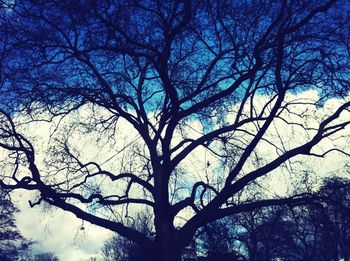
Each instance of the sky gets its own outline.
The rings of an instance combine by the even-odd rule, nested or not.
[[[19,229],[26,238],[30,238],[36,242],[33,246],[33,253],[52,252],[61,260],[84,260],[93,257],[98,256],[105,240],[109,238],[113,233],[105,229],[92,225],[77,218],[73,214],[54,208],[46,209],[42,206],[31,208],[26,199],[30,198],[30,193],[24,191],[16,192],[15,200],[20,208],[20,212],[16,214],[17,225]]]
[[[53,252],[62,260],[85,260],[91,257],[98,256],[105,240],[113,234],[109,230],[100,228],[78,219],[74,215],[52,207],[38,206],[30,208],[27,200],[34,197],[32,192],[18,191],[12,197],[21,211],[16,215],[17,225],[24,236],[37,242],[33,247],[33,252]],[[301,173],[305,168],[311,173],[317,173],[318,177],[343,173],[344,169],[349,168],[347,157],[339,153],[330,153],[324,158],[296,159],[300,162],[295,164],[296,168],[300,168]],[[48,123],[36,123],[27,126],[26,132],[31,134],[36,146],[41,148],[37,155],[39,164],[43,164],[47,155],[45,151],[50,140],[50,132],[52,135],[52,126]],[[285,141],[284,147],[292,148],[307,138],[301,128],[292,128],[286,125],[277,123],[268,135],[276,136],[276,129]],[[291,180],[285,170],[277,170],[281,173],[273,173],[269,174],[263,185],[273,194],[284,195],[288,190],[287,185]],[[213,156],[204,153],[204,150],[198,149],[193,156],[185,160],[182,164],[193,175],[193,179],[200,178],[202,170],[197,166],[205,166],[208,160],[214,162]],[[326,112],[333,111],[343,101],[335,99],[328,101],[323,108],[310,107],[305,109],[316,117],[305,118],[303,124],[315,124],[314,120]],[[341,147],[349,152],[349,126],[336,139],[323,142],[315,151],[321,151],[334,146]],[[129,125],[122,123],[118,133],[124,138],[124,144],[132,144],[136,137]],[[72,135],[72,142],[88,151],[92,152],[95,145],[89,141],[89,135],[82,137]],[[288,99],[298,100],[303,99],[316,99],[317,93],[312,91],[307,91],[302,93],[291,95]],[[274,153],[267,144],[259,144],[258,150],[265,159],[273,159]],[[105,162],[111,154],[110,147],[104,146],[92,157],[100,157]],[[203,127],[200,122],[196,121],[190,124],[189,135],[197,135]],[[350,113],[341,114],[342,119],[350,119]],[[67,123],[76,121],[74,116],[66,119]],[[89,116],[88,110],[79,115]],[[262,105],[264,97],[260,97]],[[294,169],[294,173],[298,173],[298,169]],[[210,167],[215,169],[215,164]],[[185,213],[184,217],[191,214]]]

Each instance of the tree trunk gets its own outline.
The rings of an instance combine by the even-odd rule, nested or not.
[[[182,250],[178,243],[176,239],[176,232],[174,228],[171,224],[167,223],[163,223],[163,224],[159,226],[157,231],[158,233],[154,243],[155,245],[155,261],[180,261],[181,259]]]
[[[159,249],[159,254],[158,252],[155,260],[158,261],[181,261],[181,253],[179,253],[179,251],[174,250],[174,249],[170,247],[168,248]]]

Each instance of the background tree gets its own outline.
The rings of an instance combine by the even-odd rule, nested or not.
[[[8,261],[12,260],[16,260],[25,255],[25,252],[29,250],[29,248],[32,243],[31,241],[23,237],[16,225],[15,218],[15,214],[18,210],[12,203],[4,191],[0,190],[0,260]]]
[[[40,253],[36,254],[31,258],[28,260],[35,261],[59,261],[58,257],[56,257],[54,253],[48,252],[43,252],[45,253]]]
[[[111,261],[115,260],[122,261],[147,261],[147,260],[151,261],[152,259],[143,249],[134,242],[127,238],[121,237],[120,235],[116,234],[109,239],[105,242],[101,252],[102,254],[102,259],[106,261]],[[149,215],[144,215],[143,213],[136,216],[132,223],[133,223],[130,227],[137,229],[145,234],[150,237],[152,237],[150,227]]]
[[[237,226],[232,226],[233,223],[230,217],[215,221],[204,226],[198,233],[195,238],[197,243],[196,249],[199,254],[201,258],[198,260],[232,260],[230,261],[239,260],[245,260],[245,256],[242,252],[237,241],[236,234],[237,236]]]
[[[129,240],[118,235],[114,235],[113,237],[106,241],[102,250],[103,261],[104,260],[108,261],[111,260],[116,260],[125,261],[129,260],[133,261],[150,260],[152,260],[146,256],[143,252],[141,248],[135,243]]]
[[[338,178],[326,179],[318,193],[327,199],[321,204],[312,204],[301,206],[272,206],[261,209],[239,214],[207,225],[210,228],[209,233],[205,232],[204,240],[201,234],[198,241],[212,246],[216,252],[222,255],[228,252],[236,252],[243,256],[248,260],[273,260],[277,259],[288,260],[348,260],[349,221],[350,215],[347,197],[348,198],[350,191],[349,180]]]
[[[22,189],[39,191],[33,206],[45,201],[91,223],[111,230],[133,241],[157,260],[177,260],[198,229],[220,218],[272,205],[303,204],[316,200],[307,190],[278,197],[253,198],[246,192],[284,167],[294,174],[294,164],[307,156],[323,157],[333,151],[347,153],[341,145],[321,147],[332,137],[339,138],[349,123],[349,101],[347,96],[349,81],[349,19],[345,1],[162,1],[19,1],[2,1],[0,17],[1,83],[0,147],[4,156],[0,186],[9,190]],[[142,211],[149,211],[153,224],[152,238],[129,226],[127,220],[134,215],[136,206]],[[28,122],[41,131],[46,126],[51,126],[50,149],[46,150],[25,128]],[[38,156],[45,152],[45,162]],[[52,125],[39,124],[51,120]],[[198,159],[195,167],[192,159]]]
[[[318,244],[320,256],[320,260],[340,260],[338,259],[350,260],[350,249],[349,245],[350,241],[350,206],[349,202],[350,196],[350,182],[346,179],[333,178],[326,180],[320,192],[328,196],[328,199],[325,206],[319,210],[311,214],[316,221],[316,225],[320,226],[319,233],[319,242]]]

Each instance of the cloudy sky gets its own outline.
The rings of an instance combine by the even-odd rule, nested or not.
[[[94,226],[77,218],[72,214],[56,208],[47,209],[40,207],[30,208],[28,201],[22,199],[30,199],[29,193],[21,191],[16,193],[17,202],[20,207],[21,212],[16,215],[17,223],[20,230],[26,238],[30,238],[37,242],[33,247],[33,253],[46,252],[53,252],[62,260],[82,260],[97,256],[104,242],[112,234],[108,230]]]
[[[71,214],[57,209],[38,206],[30,208],[27,200],[34,197],[32,193],[23,191],[18,191],[12,196],[22,211],[16,215],[18,226],[24,236],[37,242],[33,248],[34,252],[53,252],[62,260],[83,260],[98,255],[105,240],[113,234],[107,230],[96,227],[80,220]],[[311,173],[315,173],[320,177],[337,174],[347,175],[344,170],[349,168],[346,155],[335,152],[329,154],[324,158],[317,158],[297,159],[300,165],[296,164],[301,172],[306,169]],[[40,148],[38,157],[39,163],[45,159],[45,149],[50,141],[49,137],[52,132],[52,127],[47,123],[37,123],[27,126],[26,132],[31,134],[36,146]],[[294,128],[276,123],[269,135],[276,135],[276,129],[286,143],[282,145],[290,149],[307,139],[302,128]],[[204,153],[204,151],[199,149],[194,157],[190,157],[181,164],[196,178],[200,177],[202,170],[197,166],[205,166],[208,160],[215,162],[213,157]],[[278,170],[282,173],[271,173],[264,185],[273,193],[282,195],[289,189],[285,186],[291,179],[285,171]],[[335,146],[349,151],[349,127],[332,140],[328,139],[320,144],[314,151],[322,152]],[[314,119],[335,110],[342,101],[334,99],[328,101],[324,107],[318,108],[311,106],[301,109],[307,111],[315,117],[305,118],[303,124],[315,124]],[[123,146],[130,144],[137,139],[129,125],[121,123],[119,133],[123,138]],[[94,145],[88,140],[92,137],[74,137],[76,144],[86,151],[93,151]],[[295,100],[310,99],[317,99],[317,92],[309,91],[286,98]],[[257,149],[266,159],[275,157],[267,144],[260,144]],[[107,160],[111,154],[109,146],[99,150],[93,157],[102,158],[102,162]],[[199,121],[193,121],[188,135],[197,135],[203,127]],[[350,113],[341,114],[342,119],[350,119]],[[75,121],[74,116],[65,121]],[[263,105],[264,97],[261,97]],[[294,173],[299,171],[295,168]],[[90,115],[85,113],[87,117]]]

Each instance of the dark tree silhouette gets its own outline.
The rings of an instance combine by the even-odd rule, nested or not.
[[[313,204],[301,206],[271,206],[261,209],[239,214],[207,225],[211,231],[205,233],[208,239],[202,241],[206,244],[212,245],[216,252],[222,254],[229,252],[238,252],[248,260],[274,260],[278,259],[287,260],[308,260],[312,261],[321,260],[349,260],[349,244],[350,214],[349,201],[350,185],[349,180],[338,178],[326,179],[318,193],[327,199],[320,204]]]
[[[24,238],[19,231],[16,225],[15,219],[14,215],[18,210],[12,203],[5,192],[0,189],[0,260],[8,261],[17,259],[24,255],[32,243],[31,241]]]
[[[240,243],[237,244],[237,225],[232,226],[233,222],[231,216],[223,219],[215,221],[206,225],[201,229],[199,231],[196,236],[197,246],[197,251],[202,260],[221,260],[223,261],[228,260],[232,261],[237,260],[246,260],[245,256],[239,248]]]
[[[298,233],[298,227],[293,220],[289,207],[279,207],[269,207],[264,209],[246,213],[244,213],[238,216],[235,221],[240,228],[237,233],[235,239],[242,243],[243,247],[245,250],[248,260],[273,260],[277,259],[288,260],[309,260],[307,256],[303,253],[301,244],[298,240],[300,235]],[[306,220],[300,220],[299,218],[298,222],[305,222]]]
[[[106,240],[106,241],[101,251],[103,261],[112,261],[116,260],[121,261],[151,261],[152,257],[147,254],[143,249],[134,242],[127,238],[122,237],[117,234]],[[136,215],[135,222],[129,226],[140,231],[146,235],[151,237],[150,226],[150,221],[148,220],[148,216],[143,214],[138,214],[140,215]]]
[[[318,240],[316,240],[319,254],[319,260],[340,260],[338,259],[350,260],[350,192],[350,182],[348,179],[333,178],[326,180],[320,191],[329,198],[321,209],[314,210],[311,214],[312,218],[316,221],[313,225],[314,227],[318,227]]]
[[[43,201],[74,214],[81,219],[111,230],[136,243],[157,260],[179,260],[182,250],[191,240],[198,229],[217,219],[271,205],[302,204],[318,200],[309,194],[287,195],[283,198],[253,198],[237,201],[255,183],[268,174],[282,167],[289,167],[296,156],[323,157],[331,151],[341,152],[341,148],[328,147],[325,151],[316,146],[321,142],[342,133],[349,123],[348,115],[350,103],[346,97],[349,86],[349,19],[346,1],[325,0],[293,1],[190,1],[100,1],[96,0],[76,1],[1,1],[0,17],[1,69],[0,146],[5,156],[0,186],[9,190],[22,189],[38,191],[38,200],[30,203],[35,206]],[[51,150],[45,154],[46,166],[37,152],[42,149],[26,132],[24,126],[27,121],[50,121],[57,126],[51,129]],[[149,236],[127,225],[137,205],[141,211],[150,211],[153,222],[153,234]],[[126,126],[138,137],[128,144],[118,135],[118,131]],[[109,156],[104,157],[96,153],[93,158],[86,156],[107,146],[111,147]],[[323,108],[329,98],[337,98],[338,103],[330,110]],[[84,145],[83,140],[89,138],[89,131],[98,136],[94,146],[92,140]],[[203,154],[203,165],[192,166],[188,160],[200,158]],[[311,97],[304,95],[307,89],[319,94]],[[64,119],[75,116],[72,124],[64,124]],[[263,147],[269,151],[269,155],[259,153]],[[289,138],[282,134],[287,130],[292,132]],[[106,161],[116,164],[107,167]],[[179,222],[181,216],[186,220]]]
[[[114,235],[114,236],[105,242],[102,252],[103,260],[108,261],[116,260],[125,261],[134,261],[153,260],[147,256],[137,244],[129,240],[118,235]]]
[[[43,252],[45,253],[40,253],[35,255],[31,258],[28,260],[35,261],[59,261],[58,257],[56,257],[53,253],[49,252]]]

